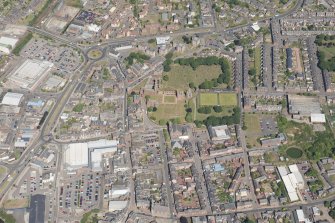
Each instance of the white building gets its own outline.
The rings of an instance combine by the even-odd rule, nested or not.
[[[128,201],[109,201],[109,212],[118,211],[122,210],[127,207],[128,203]]]
[[[48,73],[53,66],[53,63],[46,61],[42,61],[34,59],[27,59],[27,60],[23,62],[21,66],[12,73],[10,75],[6,84],[11,87],[21,88],[30,90],[34,90],[44,78]]]
[[[7,92],[3,98],[1,104],[7,105],[18,106],[20,103],[22,99],[23,95],[24,94],[9,92]]]
[[[311,116],[311,122],[314,123],[326,123],[326,119],[325,114],[316,113],[312,113]]]
[[[208,130],[209,130],[209,135],[210,135],[212,140],[215,141],[222,141],[227,140],[231,138],[229,130],[227,125],[222,125],[220,126],[216,126],[214,127],[210,126]]]
[[[18,41],[19,40],[15,38],[5,37],[0,37],[0,51],[6,54],[9,54],[10,53],[13,48],[14,50],[15,45]]]
[[[303,178],[296,164],[292,165],[289,166],[290,173],[285,166],[283,166],[277,167],[279,173],[282,179],[286,189],[287,190],[290,201],[293,202],[300,200],[298,195],[298,191],[299,189],[303,189],[305,185]]]
[[[82,167],[87,167],[88,165],[88,147],[87,143],[73,143],[68,145],[65,151],[65,157],[64,155],[65,161],[66,166],[67,164],[67,169],[71,170],[74,169],[78,169]]]
[[[95,171],[102,171],[102,162],[105,156],[109,154],[114,154],[117,150],[117,146],[119,142],[116,140],[109,140],[101,139],[101,140],[86,142],[88,143],[75,143],[69,144],[65,152],[65,162],[69,170],[70,169],[78,169],[82,167],[91,167]]]
[[[166,45],[170,39],[170,36],[166,36],[164,37],[156,37],[156,41],[157,45]]]

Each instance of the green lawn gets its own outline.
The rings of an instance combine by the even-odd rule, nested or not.
[[[164,103],[176,103],[176,97],[174,96],[164,96]]]
[[[74,112],[82,112],[85,105],[84,103],[80,103],[76,105],[75,106],[73,109]]]
[[[220,93],[219,96],[219,104],[223,106],[237,106],[237,95],[234,93]]]
[[[171,67],[171,71],[167,72],[164,72],[163,76],[164,75],[168,75],[169,79],[168,81],[163,81],[162,84],[161,89],[164,90],[187,90],[189,87],[189,83],[192,82],[197,86],[199,85],[206,80],[210,80],[219,76],[221,72],[221,69],[219,65],[207,66],[203,65],[199,66],[196,70],[194,70],[189,66],[181,66],[177,64],[172,64]]]
[[[202,106],[211,106],[220,105],[226,107],[232,107],[237,106],[237,97],[235,93],[200,93],[199,98],[199,105]]]
[[[335,47],[327,47],[322,46],[318,47],[319,50],[325,53],[325,57],[327,60],[330,59],[335,56]]]
[[[152,119],[154,119],[154,121],[158,123],[160,119],[161,120],[167,120],[176,118],[180,118],[180,119],[183,123],[186,113],[185,108],[183,103],[178,103],[176,104],[161,104],[157,107],[157,111],[155,112],[151,112],[147,115]]]
[[[202,106],[212,106],[220,104],[218,102],[218,94],[216,93],[200,93],[199,96],[199,105]]]
[[[246,133],[247,140],[246,138],[246,140],[248,145],[252,146],[260,146],[259,142],[256,139],[262,136],[262,133],[260,123],[260,114],[245,114],[244,117],[244,123],[247,128]]]

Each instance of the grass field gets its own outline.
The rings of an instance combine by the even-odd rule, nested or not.
[[[185,121],[184,120],[186,113],[185,108],[183,103],[178,103],[176,104],[161,104],[157,107],[157,111],[149,114],[149,117],[154,117],[156,123],[157,122],[158,124],[159,120],[167,120],[175,118],[180,118],[181,121]]]
[[[220,105],[226,107],[232,107],[237,106],[237,97],[235,93],[200,93],[199,98],[199,106],[211,106]]]
[[[247,144],[251,146],[251,147],[260,146],[259,142],[256,139],[262,136],[262,133],[260,123],[260,114],[245,114],[244,117],[244,123],[246,127],[247,125],[246,135],[247,139],[246,137]]]
[[[218,99],[218,94],[216,93],[200,93],[199,98],[199,105],[202,106],[212,106],[217,105],[219,104]]]
[[[167,95],[169,96],[164,96],[164,103],[176,103],[176,97],[175,96],[171,96]]]
[[[144,88],[148,80],[149,79],[145,79],[142,81],[134,87],[132,88],[130,92],[132,91],[136,91],[134,92],[141,90],[139,89]]]
[[[24,208],[28,207],[29,202],[28,198],[24,198],[22,199],[6,200],[3,205],[5,209],[9,209]]]
[[[317,48],[319,49],[319,50],[325,53],[325,57],[327,60],[330,59],[335,56],[335,47],[326,47],[322,46]]]
[[[0,166],[0,175],[2,175],[6,174],[7,170],[7,168],[3,166]]]
[[[222,106],[237,106],[237,95],[234,93],[220,93],[218,97],[219,97],[219,104]]]
[[[194,70],[189,66],[181,66],[176,64],[172,64],[174,65],[171,65],[171,71],[164,73],[164,75],[168,75],[169,79],[168,81],[163,81],[162,84],[161,89],[164,90],[187,90],[189,87],[189,83],[192,82],[197,86],[199,85],[206,80],[210,80],[214,78],[217,78],[221,72],[221,70],[220,66],[216,65],[210,66],[200,66],[195,70]]]

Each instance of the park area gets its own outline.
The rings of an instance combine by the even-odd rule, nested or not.
[[[171,64],[171,70],[168,72],[164,72],[162,76],[166,75],[168,76],[168,80],[167,81],[163,81],[161,88],[163,90],[187,90],[192,82],[196,87],[206,80],[210,80],[219,76],[221,72],[221,69],[219,65],[210,65],[212,66],[201,65],[194,70],[189,66],[182,66],[177,64],[173,64],[172,66]]]
[[[326,130],[319,132],[314,132],[312,126],[308,124],[304,123],[300,123],[290,120],[283,116],[278,116],[277,120],[279,131],[285,133],[288,141],[287,144],[282,146],[281,151],[282,155],[287,156],[292,159],[296,159],[307,156],[307,158],[314,160],[318,160],[324,157],[333,157],[333,149],[335,146],[334,135],[327,123],[326,126]]]
[[[174,96],[170,95],[154,94],[149,94],[145,97],[148,97],[150,102],[149,103],[147,107],[151,107],[151,104],[156,104],[157,106],[157,110],[148,112],[148,117],[152,120],[157,123],[164,124],[169,120],[172,120],[177,119],[177,122],[184,122],[186,113],[184,105],[184,100],[179,100]]]
[[[234,93],[200,93],[199,96],[199,106],[214,106],[216,105],[228,107],[233,107],[237,106],[237,95]]]

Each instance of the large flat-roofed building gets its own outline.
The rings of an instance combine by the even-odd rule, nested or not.
[[[326,119],[325,114],[318,114],[312,113],[311,116],[311,122],[314,123],[326,123]]]
[[[6,84],[11,87],[16,88],[20,88],[30,90],[34,90],[48,73],[53,66],[53,63],[46,61],[42,61],[34,59],[26,59],[21,66],[12,73],[10,75]]]
[[[68,145],[65,149],[65,162],[67,170],[75,170],[84,167],[90,167],[94,171],[102,171],[102,166],[101,164],[104,159],[104,156],[113,155],[117,150],[117,146],[119,142],[116,140],[110,140],[100,139],[102,140],[93,141],[82,143],[73,143]]]
[[[289,113],[293,115],[309,116],[313,113],[321,113],[321,109],[318,97],[308,96],[292,95],[288,95],[288,101]]]
[[[1,104],[5,105],[18,106],[20,103],[22,99],[23,95],[24,94],[9,92],[7,92],[4,96],[2,100]]]
[[[230,133],[230,132],[227,125],[223,125],[221,126],[214,126],[216,127],[211,126],[208,128],[209,134],[212,140],[217,142],[227,140],[231,138]]]
[[[103,159],[104,156],[110,154],[114,154],[117,150],[118,141],[116,140],[107,140],[103,139],[101,140],[88,142],[88,147],[90,152],[89,156],[90,166],[94,171],[101,171],[102,169],[101,163]]]
[[[0,51],[6,54],[9,54],[10,53],[13,48],[14,50],[15,45],[18,41],[18,39],[14,38],[6,37],[2,36],[4,37],[0,37]]]
[[[67,167],[67,169],[78,169],[82,167],[87,167],[88,165],[88,147],[87,143],[73,143],[68,145],[65,151],[65,163]]]

